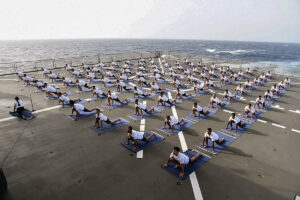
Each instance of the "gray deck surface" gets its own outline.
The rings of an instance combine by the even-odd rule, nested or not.
[[[189,178],[183,181],[161,169],[160,165],[166,161],[174,146],[181,146],[178,135],[169,136],[157,130],[163,123],[164,117],[168,114],[172,115],[173,110],[169,109],[146,120],[145,132],[153,130],[164,136],[166,140],[143,151],[143,159],[137,159],[136,154],[132,153],[120,145],[121,141],[125,140],[127,125],[99,136],[88,127],[94,124],[94,115],[76,122],[65,116],[71,113],[71,108],[65,108],[36,113],[36,119],[28,121],[21,121],[17,119],[0,122],[0,165],[6,174],[9,192],[3,199],[26,199],[30,200],[39,199],[132,199],[195,199]],[[213,155],[196,148],[196,144],[202,141],[205,130],[210,127],[217,131],[224,127],[231,114],[221,110],[211,117],[201,121],[183,132],[188,148],[195,149],[212,157],[210,161],[197,170],[196,174],[204,200],[217,199],[262,199],[267,200],[292,199],[296,193],[300,193],[300,134],[290,129],[300,130],[300,114],[294,113],[288,110],[299,110],[300,94],[300,79],[291,78],[293,87],[273,105],[278,105],[285,110],[272,108],[261,116],[267,123],[256,122],[240,137],[218,155]],[[25,107],[31,109],[29,96],[31,92],[35,110],[56,106],[58,100],[46,100],[43,93],[34,93],[35,87],[24,87],[22,82],[16,82],[16,76],[0,77],[0,119],[9,117],[8,111],[12,110],[13,98],[17,95],[24,100]],[[129,121],[135,130],[139,130],[140,122],[131,119],[127,115],[133,112],[134,108],[133,104],[109,111],[100,106],[107,100],[85,103],[88,108],[98,106],[105,110],[104,114],[111,118],[121,117]],[[224,109],[241,113],[248,102],[263,94],[273,84],[269,83],[244,97],[245,101],[239,100]],[[185,102],[176,106],[178,117],[182,117],[191,112],[192,103],[196,101],[203,106],[207,105],[211,94],[209,93]],[[79,97],[90,98],[92,93],[85,93],[77,94],[73,92],[72,99]],[[157,96],[146,100],[148,107],[156,104]],[[237,84],[233,84],[225,87],[232,91]],[[74,91],[76,88],[61,88],[62,91]],[[32,74],[32,76],[42,77],[42,72]],[[121,98],[133,95],[126,93],[120,95]],[[282,125],[287,128],[276,127],[271,123]],[[224,86],[214,92],[224,92]],[[277,76],[276,83],[284,77]]]

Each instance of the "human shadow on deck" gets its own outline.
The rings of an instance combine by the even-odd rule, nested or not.
[[[252,155],[244,153],[243,151],[235,147],[229,146],[228,146],[221,152],[225,154],[229,154],[236,155],[246,157],[253,157]]]
[[[269,135],[259,132],[261,131],[254,130],[251,128],[250,127],[247,131],[247,133],[257,135],[263,136],[267,136]]]

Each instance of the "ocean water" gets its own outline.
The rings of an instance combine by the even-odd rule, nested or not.
[[[87,39],[85,40],[43,40],[21,41],[0,41],[0,63],[9,63],[21,61],[64,58],[74,57],[89,56],[100,54],[112,54],[132,52],[153,51],[163,51],[189,54],[212,57],[216,59],[228,60],[228,64],[232,64],[232,66],[238,66],[272,70],[277,73],[281,73],[288,75],[300,76],[300,43],[274,43],[252,42],[224,41],[183,40],[162,40],[140,39]],[[231,60],[236,60],[235,64],[231,63]]]

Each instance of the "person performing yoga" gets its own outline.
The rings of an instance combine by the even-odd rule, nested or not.
[[[117,103],[123,104],[126,100],[127,102],[127,98],[126,98],[122,100],[120,100],[116,94],[116,93],[113,92],[112,94],[111,91],[108,91],[107,97],[108,103],[107,105],[109,106],[113,106],[114,105],[114,101],[119,102]]]
[[[141,98],[148,97],[152,94],[148,93],[145,93],[141,90],[136,87],[138,86],[135,86],[134,89],[134,95],[133,97],[134,99],[137,95],[138,98],[143,97]]]
[[[253,87],[253,83],[249,81],[249,80],[248,78],[244,85],[247,90],[251,90]]]
[[[194,91],[196,95],[198,91],[198,94],[200,94],[200,91],[204,91],[208,89],[204,87],[204,85],[205,87],[204,82],[198,83],[200,82],[195,81],[194,84]]]
[[[57,95],[57,91],[54,87],[50,86],[46,83],[45,82],[43,87],[45,88],[46,96],[46,97],[51,98],[51,96],[52,96],[54,95],[52,94]]]
[[[160,88],[158,84],[153,81],[151,84],[151,92],[154,92],[152,91],[156,92],[160,91],[165,90],[164,88]]]
[[[131,88],[126,86],[126,83],[125,82],[121,80],[122,81],[118,80],[116,81],[117,85],[117,90],[118,92],[122,92],[122,90],[128,91],[127,92],[131,90]]]
[[[142,76],[139,75],[137,76],[138,80],[137,84],[142,87],[145,85],[147,87],[151,87],[151,85],[147,83],[145,78]]]
[[[194,102],[192,109],[192,117],[197,117],[197,114],[195,113],[198,113],[198,119],[200,119],[200,114],[207,115],[208,111],[204,111],[204,109],[199,105],[197,105],[197,102]]]
[[[182,125],[180,124],[184,122],[184,119],[179,120],[176,118],[172,116],[167,115],[165,119],[165,120],[164,124],[163,129],[166,129],[166,125],[168,125],[169,129],[171,129],[171,134],[173,134],[174,129],[175,125]]]
[[[224,142],[225,139],[224,138],[220,138],[219,135],[214,132],[213,132],[211,128],[208,128],[204,135],[203,141],[202,144],[203,147],[206,148],[208,147],[208,140],[211,140],[212,146],[212,152],[215,152],[215,143],[219,145]]]
[[[71,114],[72,116],[75,111],[76,115],[76,116],[74,120],[77,121],[80,114],[80,112],[91,112],[99,108],[89,109],[85,108],[82,104],[76,103],[74,101],[70,100],[70,106],[72,107],[72,111]]]
[[[113,125],[119,122],[121,122],[121,119],[119,118],[113,121],[111,121],[108,117],[101,113],[101,110],[97,108],[96,111],[95,117],[96,115],[95,123],[94,127],[96,128],[100,128],[101,133],[103,130],[103,122],[105,122],[107,124]]]
[[[231,130],[233,130],[233,123],[235,123],[235,132],[238,132],[238,127],[239,127],[243,128],[245,125],[239,118],[235,116],[235,113],[232,113],[231,117],[229,118],[226,128],[227,130],[229,125],[231,126]]]
[[[250,103],[245,107],[244,112],[242,115],[242,119],[246,114],[246,117],[248,117],[250,113],[252,121],[253,119],[256,114],[256,110],[252,104]]]
[[[183,101],[183,97],[191,97],[192,95],[193,94],[188,94],[180,89],[181,88],[177,88],[177,90],[175,98],[176,100],[179,96],[182,101]]]
[[[260,106],[260,104],[264,112],[265,105],[266,107],[265,101],[261,96],[260,94],[258,98],[257,98],[255,103],[259,109]]]
[[[113,81],[112,82],[109,78],[102,76],[102,79],[100,83],[102,85],[103,85],[105,88],[107,84],[114,84]]]
[[[75,85],[76,83],[77,82],[73,82],[70,78],[62,77],[64,87],[65,86]]]
[[[239,84],[235,89],[235,95],[236,97],[239,91],[240,96],[242,96],[246,94],[246,92],[245,92],[243,87],[242,84]]]
[[[24,82],[28,87],[30,84],[31,83],[36,83],[38,80],[29,76],[29,75],[24,74],[25,80],[24,78]]]
[[[154,113],[154,108],[150,108],[152,109],[148,110],[145,104],[139,102],[137,98],[135,101],[135,115],[140,116],[140,114],[143,119],[143,111],[150,115],[153,111]]]
[[[76,82],[76,83],[80,92],[81,91],[83,90],[83,87],[89,89],[93,88],[91,87],[93,86],[88,86],[88,85],[85,81],[81,81],[77,79]]]
[[[227,89],[226,89],[223,95],[222,100],[223,102],[224,98],[228,100],[226,101],[230,101],[228,102],[231,103],[231,100],[234,98],[232,93]]]
[[[179,178],[184,176],[184,166],[190,163],[192,163],[199,158],[201,154],[199,153],[191,158],[190,158],[186,155],[185,154],[180,152],[180,148],[178,147],[174,147],[174,148],[168,159],[166,163],[161,166],[164,168],[166,168],[170,162],[173,162],[177,164],[173,167],[176,168],[180,168]]]
[[[273,94],[274,93],[270,92],[270,90],[268,90],[264,93],[264,97],[267,101],[269,98],[272,103],[273,100]]]
[[[104,97],[102,96],[107,97],[107,93],[106,95],[102,90],[95,86],[92,86],[93,90],[92,97],[95,97],[96,96],[97,101],[100,97],[100,96]]]
[[[25,111],[23,101],[18,98],[20,97],[15,97],[14,107],[14,111],[12,112],[17,112],[21,119],[27,120],[26,119],[24,115],[24,109]]]
[[[215,102],[216,106],[216,110],[218,111],[218,107],[221,106],[225,105],[225,103],[224,102],[220,102],[222,101],[217,97],[215,93],[214,93],[211,98],[209,103],[208,107],[212,107],[213,109],[213,105]]]
[[[280,89],[278,85],[274,84],[271,88],[271,93],[272,91],[273,95],[277,95],[278,97]]]
[[[58,104],[62,104],[63,109],[65,104],[70,104],[70,101],[74,101],[72,102],[77,103],[81,101],[81,99],[76,99],[72,100],[68,97],[64,96],[61,92],[58,92],[57,94],[59,98],[58,103]]]
[[[222,75],[220,80],[220,84],[226,85],[225,84],[229,83],[229,81],[226,75]]]
[[[174,104],[176,102],[176,98],[175,100],[171,100],[166,96],[165,96],[163,92],[161,93],[160,93],[157,104],[158,107],[159,105],[160,104],[165,107],[166,107],[166,103],[170,105],[170,106]]]
[[[148,142],[152,139],[151,138],[155,137],[156,139],[156,135],[157,134],[153,133],[147,137],[144,137],[144,134],[140,132],[133,130],[132,126],[129,126],[127,132],[128,133],[126,145],[128,145],[131,140],[134,146],[133,150],[136,150],[138,147],[138,141],[142,141],[147,143]]]

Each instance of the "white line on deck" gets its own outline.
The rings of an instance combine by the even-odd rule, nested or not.
[[[257,119],[258,122],[267,123],[267,121],[263,120]]]
[[[276,106],[271,105],[272,108],[280,109],[281,110],[286,110],[282,107],[279,106],[281,105],[274,105]]]
[[[274,123],[271,124],[274,126],[278,126],[276,127],[284,128],[285,129],[287,127]]]
[[[164,75],[164,70],[161,63],[161,59],[159,58],[158,57],[160,68],[161,66],[162,72]]]
[[[140,125],[140,132],[144,134],[145,130],[145,119],[142,119]],[[143,158],[143,150],[141,150],[137,152],[137,158]],[[145,101],[143,101],[143,104],[145,105],[148,103]]]
[[[195,172],[189,175],[192,187],[194,194],[196,200],[203,200],[202,194],[200,188]],[[188,148],[182,131],[181,130],[178,134],[180,142],[182,149],[182,151],[184,151],[188,150]],[[172,112],[174,117],[178,119],[177,111],[176,110],[175,106],[172,106]],[[169,99],[173,99],[172,98],[171,92],[168,92],[168,95]]]
[[[300,114],[300,110],[288,110],[291,112],[298,114]]]
[[[294,132],[300,133],[300,130],[292,129],[290,130]]]
[[[223,109],[224,112],[230,113],[234,113],[234,112],[227,110],[225,110]]]

